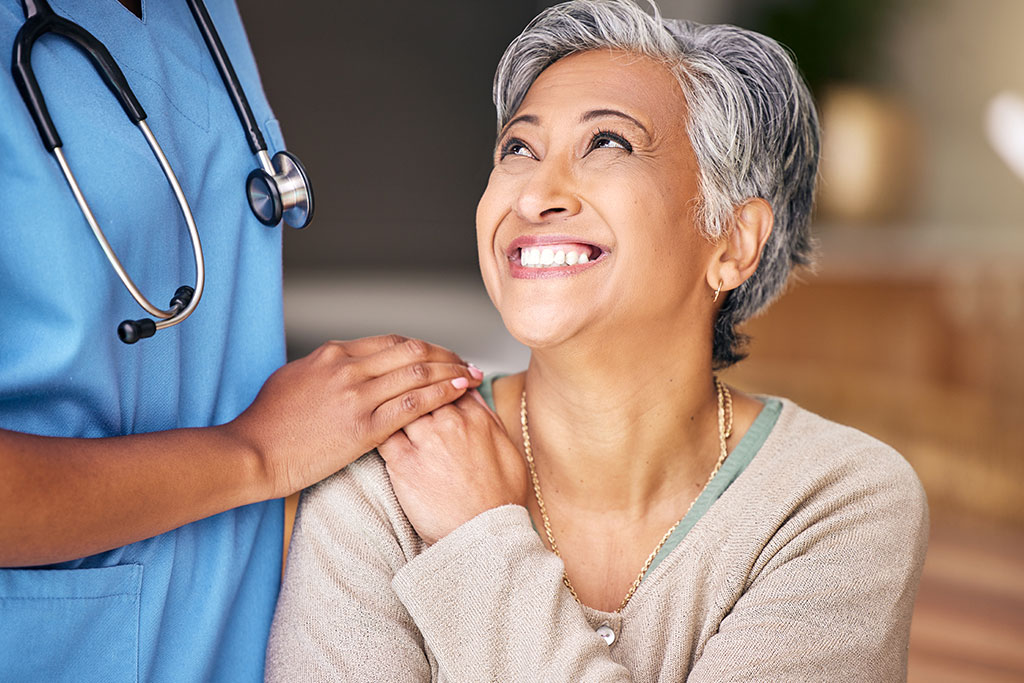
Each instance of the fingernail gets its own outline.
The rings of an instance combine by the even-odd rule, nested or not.
[[[478,367],[471,363],[467,363],[467,367],[470,373],[473,378],[478,380],[483,378],[484,374]]]
[[[451,379],[451,384],[457,389],[463,389],[467,388],[469,384],[469,380],[464,377],[458,377],[452,380]]]

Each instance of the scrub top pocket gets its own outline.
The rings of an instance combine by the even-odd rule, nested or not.
[[[98,681],[113,682],[138,681],[139,622],[143,567],[137,563],[110,567],[81,569],[0,569],[0,681]]]

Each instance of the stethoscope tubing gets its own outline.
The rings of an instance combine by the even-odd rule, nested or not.
[[[189,203],[171,166],[158,142],[145,121],[140,121],[139,125],[161,167],[170,186],[177,200],[187,227],[192,246],[196,270],[194,292],[188,304],[182,309],[174,309],[153,314],[161,319],[156,322],[156,329],[163,329],[181,322],[191,314],[200,301],[205,284],[205,262],[199,233]],[[144,298],[139,291],[139,298]]]
[[[245,131],[247,140],[253,155],[267,149],[267,145],[253,114],[247,99],[206,7],[202,0],[185,0],[188,6],[220,74]],[[268,161],[264,168],[273,175],[273,168]]]
[[[37,39],[47,33],[54,33],[63,37],[79,47],[90,59],[99,74],[122,106],[130,120],[136,124],[146,118],[146,113],[132,91],[123,73],[104,45],[89,32],[80,26],[56,14],[45,0],[22,0],[26,21],[16,35],[12,55],[12,75],[35,122],[46,148],[51,151],[56,147],[62,146],[62,141],[50,116],[31,64],[31,52]]]
[[[54,153],[76,200],[94,235],[111,265],[126,288],[139,305],[151,315],[158,319],[155,324],[157,330],[172,326],[184,320],[194,310],[202,296],[205,283],[205,268],[201,242],[196,224],[190,207],[178,180],[159,144],[146,122],[142,120],[138,125],[160,165],[177,200],[187,226],[195,259],[196,277],[193,295],[187,306],[182,309],[176,307],[166,310],[154,305],[141,291],[124,268],[98,223],[60,147],[53,148]]]
[[[119,328],[119,336],[128,343],[181,322],[193,312],[200,301],[205,283],[205,271],[202,247],[193,215],[176,175],[146,121],[146,114],[131,89],[123,73],[104,45],[85,29],[55,13],[46,0],[22,0],[26,21],[16,36],[12,57],[12,74],[48,150],[53,153],[78,204],[98,243],[121,281],[135,301],[158,321],[124,321]],[[139,126],[172,189],[185,220],[195,259],[196,272],[195,287],[180,287],[173,298],[169,309],[162,309],[148,300],[126,271],[97,221],[62,151],[62,142],[49,113],[31,65],[31,51],[37,39],[49,31],[60,35],[79,47],[89,58],[132,122]],[[290,225],[300,228],[309,224],[313,210],[312,188],[301,164],[292,154],[282,151],[270,159],[265,141],[211,18],[202,0],[185,0],[220,74],[244,129],[251,152],[258,157],[260,169],[251,173],[246,183],[251,208],[258,219],[266,225],[275,225],[283,219]],[[260,187],[271,191],[273,202],[270,213],[257,208],[262,196]],[[144,333],[121,334],[125,325],[134,329],[149,329]]]

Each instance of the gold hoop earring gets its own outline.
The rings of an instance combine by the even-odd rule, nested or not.
[[[719,284],[714,293],[713,298],[713,303],[717,302],[724,283],[724,281],[720,280]]]

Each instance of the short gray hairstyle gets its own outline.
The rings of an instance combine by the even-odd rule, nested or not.
[[[731,229],[738,206],[754,196],[768,201],[774,213],[774,226],[755,274],[728,295],[714,324],[713,366],[721,369],[743,359],[746,338],[735,329],[739,324],[765,309],[783,290],[794,266],[810,264],[813,247],[809,226],[818,164],[820,131],[813,99],[788,50],[769,37],[730,25],[707,25],[663,18],[652,0],[652,16],[630,0],[573,0],[549,8],[540,13],[508,47],[498,65],[493,88],[499,132],[514,115],[533,82],[545,68],[567,55],[597,49],[616,49],[662,61],[678,79],[688,106],[687,132],[699,166],[700,195],[695,210],[695,219],[707,239],[718,240]]]

